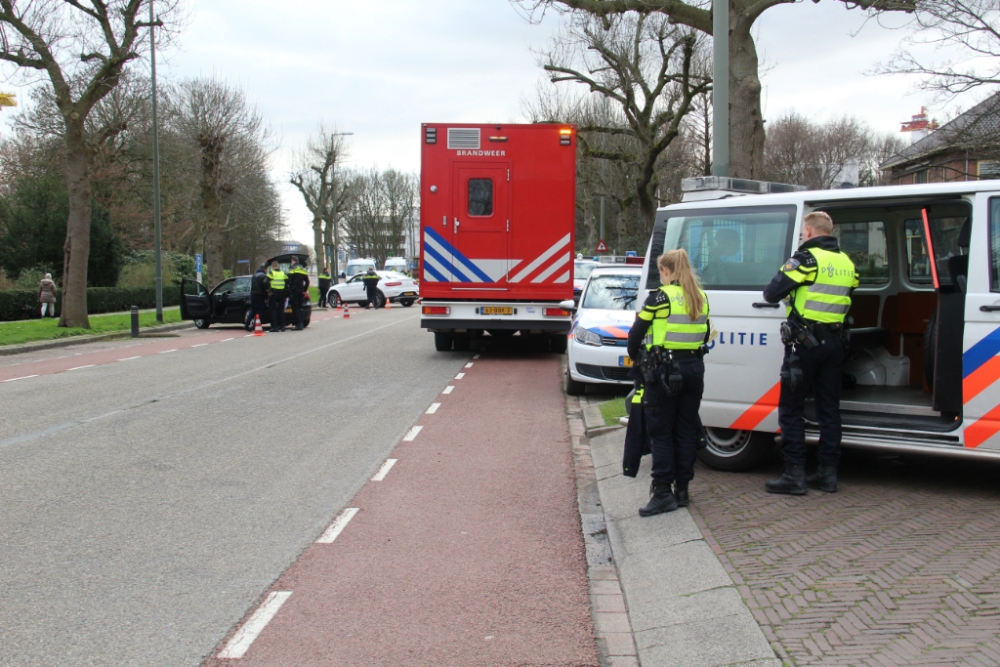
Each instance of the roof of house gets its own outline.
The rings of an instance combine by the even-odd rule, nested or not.
[[[914,162],[920,159],[951,148],[962,148],[982,145],[982,139],[989,137],[996,141],[1000,141],[1000,93],[996,93],[955,118],[927,136],[915,142],[884,162],[879,166],[883,170]]]

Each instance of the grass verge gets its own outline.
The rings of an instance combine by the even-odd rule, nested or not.
[[[624,397],[620,397],[600,404],[599,407],[606,425],[618,425],[621,417],[627,416]]]
[[[130,314],[112,314],[110,315],[95,315],[88,317],[92,328],[61,328],[57,326],[58,318],[50,318],[7,322],[0,324],[0,346],[57,339],[74,336],[99,334],[130,330],[131,326]],[[181,321],[178,307],[163,309],[164,324],[176,323]],[[155,312],[145,312],[139,314],[140,327],[144,328],[156,325]]]

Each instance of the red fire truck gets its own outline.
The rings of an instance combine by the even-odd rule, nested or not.
[[[572,260],[574,250],[576,134],[575,126],[550,124],[504,125],[426,123],[422,126],[421,199],[421,267],[422,327],[434,333],[437,351],[468,349],[471,340],[486,333],[493,336],[531,335],[557,352],[565,352],[571,315],[558,304],[573,297]]]

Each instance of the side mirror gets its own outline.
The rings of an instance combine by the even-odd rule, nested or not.
[[[565,310],[571,311],[575,311],[577,309],[577,305],[574,300],[570,299],[571,300],[564,300],[559,303],[559,307]]]

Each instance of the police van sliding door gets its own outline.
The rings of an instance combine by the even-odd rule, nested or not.
[[[452,253],[452,281],[473,284],[478,288],[497,289],[496,283],[504,281],[508,270],[509,206],[509,163],[454,163],[453,170],[452,222],[450,232],[450,241]]]
[[[776,431],[780,368],[784,352],[778,329],[785,316],[785,307],[764,303],[762,291],[791,255],[798,211],[795,205],[784,206],[707,208],[695,210],[660,211],[653,235],[646,286],[651,289],[660,285],[654,259],[664,251],[676,248],[685,249],[701,279],[709,300],[713,329],[719,333],[710,344],[710,352],[706,358],[706,379],[701,414],[704,426],[724,429]]]

